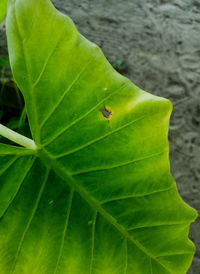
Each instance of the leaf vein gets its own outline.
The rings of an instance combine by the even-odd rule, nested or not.
[[[96,210],[94,217],[92,229],[92,240],[91,255],[90,270],[90,274],[92,274],[93,263],[94,259],[94,253],[95,237],[95,229],[97,216],[98,212]]]
[[[159,258],[165,257],[168,256],[174,256],[178,255],[176,256],[181,255],[187,255],[191,254],[189,255],[194,254],[193,250],[192,252],[187,252],[173,253],[169,253],[162,255],[157,256],[156,258],[159,260]]]
[[[163,192],[164,192],[168,191],[172,189],[176,189],[176,186],[174,185],[170,187],[165,189],[159,190],[144,194],[140,194],[130,195],[124,196],[113,198],[109,200],[107,200],[101,201],[101,205],[103,205],[107,203],[123,200],[125,199],[136,198],[144,197],[156,194],[158,193],[159,194]]]
[[[6,213],[9,208],[17,195],[17,194],[22,186],[24,181],[25,181],[25,179],[29,173],[34,163],[35,159],[35,156],[30,162],[30,164],[27,169],[22,178],[21,182],[20,182],[18,187],[16,191],[10,201],[7,207],[0,218],[4,218],[3,217]]]
[[[45,124],[46,124],[49,119],[60,105],[64,99],[66,95],[67,95],[78,80],[84,72],[89,64],[90,64],[92,60],[90,59],[85,65],[85,67],[84,65],[81,71],[80,71],[72,82],[68,87],[63,93],[57,102],[52,109],[47,115],[43,121],[40,126],[40,129],[42,129]]]
[[[129,84],[129,82],[127,83],[123,83],[120,88],[114,91],[113,92],[103,99],[97,104],[93,107],[87,112],[83,115],[74,121],[70,124],[65,127],[61,130],[54,136],[43,144],[43,147],[47,146],[48,144],[52,142],[65,132],[74,125],[81,121],[82,120],[86,117],[99,106],[105,102],[105,101],[111,97],[121,89],[125,87]]]
[[[11,158],[11,162],[10,160],[5,167],[3,167],[5,168],[0,171],[0,176],[2,176],[14,163],[18,160],[19,156],[14,157],[12,160]]]
[[[69,203],[68,207],[66,220],[65,225],[63,231],[61,242],[60,248],[57,260],[54,271],[53,273],[55,274],[57,272],[58,268],[61,258],[63,250],[65,238],[66,238],[66,235],[68,227],[69,219],[71,211],[73,198],[74,196],[74,190],[72,189],[69,201]]]
[[[85,190],[82,186],[78,184],[71,174],[65,169],[63,167],[58,161],[52,161],[52,166],[56,173],[68,183],[71,188],[76,190],[81,196],[85,200],[91,205],[91,207],[97,211],[111,224],[126,238],[132,242],[135,245],[145,254],[153,259],[169,272],[171,272],[161,263],[163,262],[158,261],[155,256],[148,251],[144,246],[131,235],[130,234],[125,227],[118,223],[116,219],[108,212],[102,207],[100,203]],[[44,157],[48,157],[51,158],[51,155],[44,148],[43,151]]]
[[[37,199],[34,206],[30,217],[23,233],[19,243],[15,257],[13,262],[13,266],[11,272],[12,273],[14,273],[17,261],[18,258],[24,241],[26,235],[30,227],[32,221],[34,217],[40,202],[41,198],[43,192],[48,179],[49,174],[49,170],[47,170],[46,173],[44,180],[41,186],[41,188],[38,195]]]
[[[167,150],[163,150],[165,151],[160,152],[145,156],[145,157],[138,158],[124,163],[120,163],[116,165],[112,166],[106,166],[102,168],[97,169],[99,168],[85,170],[72,173],[72,176],[78,176],[84,174],[93,172],[97,172],[102,171],[109,170],[121,167],[128,165],[144,160],[152,158],[163,154],[169,151]]]
[[[130,228],[127,230],[131,232],[131,231],[139,229],[148,228],[160,227],[165,226],[169,226],[184,225],[188,225],[188,221],[187,223],[185,222],[179,222],[177,223],[163,223],[151,225],[141,226]]]
[[[32,85],[34,89],[36,87],[44,74],[45,71],[48,63],[50,59],[54,54],[59,44],[63,41],[65,37],[63,39],[63,34],[61,34],[55,46],[48,56],[47,56],[46,60],[45,60],[42,68],[38,76],[38,77]]]
[[[125,263],[124,274],[127,274],[128,262],[128,251],[127,248],[128,250],[127,245],[127,238],[125,238]]]
[[[19,38],[22,48],[22,50],[24,57],[25,62],[24,62],[26,69],[28,77],[28,79],[30,87],[30,93],[31,97],[34,107],[32,109],[34,116],[35,128],[36,130],[35,135],[37,139],[36,141],[40,141],[40,133],[38,123],[38,117],[37,106],[35,96],[33,91],[32,78],[31,80],[29,69],[27,63],[27,58],[25,53],[25,49],[21,33],[20,34],[20,29],[18,23],[16,13],[16,0],[14,3],[14,13],[16,24],[18,34]]]
[[[152,265],[152,261],[151,257],[149,257],[150,267],[151,274],[153,274]]]
[[[111,135],[116,133],[117,132],[118,132],[123,129],[145,118],[147,116],[145,115],[135,120],[125,124],[114,130],[109,132],[108,133],[97,138],[83,145],[72,150],[62,154],[56,156],[55,159],[58,159],[62,157],[67,156],[74,153],[84,149],[85,148],[106,138],[107,137],[111,136]]]

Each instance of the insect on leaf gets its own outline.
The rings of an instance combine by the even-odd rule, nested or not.
[[[0,269],[1,274],[13,273],[108,274],[149,274],[186,273],[191,263],[195,248],[188,238],[189,225],[196,217],[196,212],[183,202],[177,191],[176,184],[170,172],[169,162],[168,127],[172,104],[167,100],[144,92],[114,70],[98,47],[79,34],[70,18],[58,12],[48,0],[10,0],[8,5],[7,26],[7,33],[9,53],[12,70],[15,80],[25,99],[27,113],[32,136],[37,149],[31,149],[0,144]]]

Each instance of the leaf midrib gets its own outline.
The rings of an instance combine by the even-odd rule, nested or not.
[[[172,272],[166,268],[166,266],[161,263],[157,258],[147,251],[143,245],[138,242],[134,237],[129,234],[128,230],[125,229],[122,225],[117,222],[115,218],[106,211],[99,202],[86,191],[83,187],[78,184],[71,174],[64,169],[63,166],[54,159],[51,156],[45,149],[42,150],[38,150],[38,156],[41,160],[48,168],[52,168],[56,174],[68,184],[71,189],[79,193],[79,194],[95,211],[100,213],[104,218],[120,232],[123,236],[125,238],[131,242],[147,256],[153,259],[170,273]]]
[[[51,168],[55,173],[68,184],[71,189],[71,191],[76,191],[95,211],[100,213],[103,217],[121,233],[125,239],[130,241],[131,242],[139,248],[145,255],[154,260],[163,267],[170,273],[171,273],[160,261],[146,250],[134,237],[130,235],[128,230],[122,225],[117,222],[115,218],[102,207],[102,203],[99,202],[92,196],[81,186],[77,183],[72,174],[65,169],[64,169],[62,165],[48,153],[45,149],[41,149],[41,150],[34,151],[34,155],[36,151],[36,153],[38,158],[47,166],[47,168],[48,172]],[[16,256],[14,265],[15,265],[18,255],[19,251],[21,248],[25,234],[31,222],[34,215],[34,212],[32,217],[31,217],[23,236],[18,249]],[[60,259],[62,252],[62,244],[61,245],[57,264],[59,264]],[[39,199],[36,206],[36,208],[37,208],[40,198]],[[68,220],[65,222],[68,223]]]
[[[39,128],[37,106],[35,97],[34,93],[33,84],[30,75],[30,70],[28,66],[27,58],[25,49],[24,45],[24,41],[22,38],[22,34],[21,36],[20,30],[17,19],[16,10],[16,0],[14,3],[13,11],[16,23],[16,28],[18,33],[19,39],[20,44],[21,42],[22,50],[22,54],[23,52],[25,62],[24,63],[26,68],[28,79],[29,84],[30,88],[30,94],[32,102],[34,107],[33,108],[33,115],[35,127],[36,134],[35,135],[36,139],[36,143],[40,143],[40,132]]]

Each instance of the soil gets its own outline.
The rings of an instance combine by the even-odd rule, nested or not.
[[[200,97],[200,0],[194,0],[81,0],[53,0],[54,4],[58,9],[72,18],[80,32],[90,40],[99,45],[111,63],[141,88],[153,94],[168,98],[172,101],[174,108],[171,119],[169,136],[170,144],[170,151],[171,171],[177,183],[179,191],[184,200],[200,212]],[[190,238],[194,241],[197,248],[193,263],[188,274],[200,274],[200,217],[191,225]],[[0,53],[5,52],[5,40],[0,39]]]

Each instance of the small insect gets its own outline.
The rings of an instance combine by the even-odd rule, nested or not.
[[[101,112],[104,118],[108,120],[109,126],[111,127],[110,119],[112,118],[112,114],[113,114],[112,110],[108,109],[105,105],[104,108],[105,109],[100,109]]]

